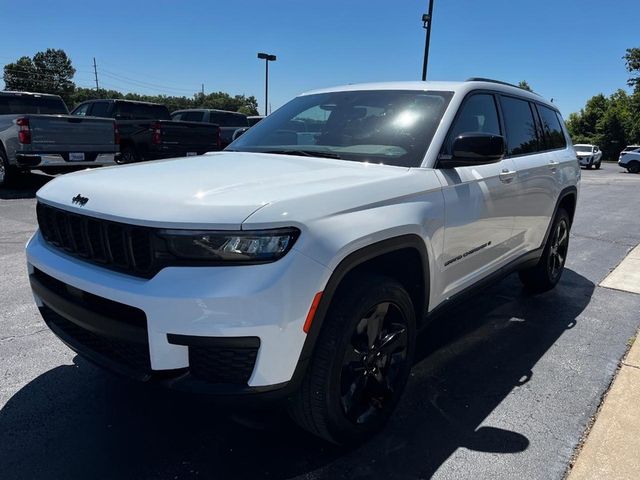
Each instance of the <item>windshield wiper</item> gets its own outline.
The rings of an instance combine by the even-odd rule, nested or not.
[[[293,155],[311,157],[316,157],[338,159],[342,158],[339,154],[332,152],[325,151],[307,150],[295,150],[267,150],[259,152],[261,153],[267,153],[289,155]]]

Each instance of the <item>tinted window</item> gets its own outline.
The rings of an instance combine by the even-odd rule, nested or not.
[[[501,97],[501,104],[505,122],[507,138],[507,151],[509,155],[519,155],[538,151],[538,143],[536,126],[530,104],[528,101],[518,99],[511,97]]]
[[[158,120],[171,119],[168,110],[165,106],[161,105],[146,104],[140,103],[118,102],[118,114],[124,119],[145,119]]]
[[[190,111],[188,112],[183,112],[181,116],[180,120],[184,121],[188,121],[201,122],[203,121],[204,113],[205,112],[199,111]]]
[[[545,144],[548,149],[557,149],[566,147],[566,142],[563,131],[560,124],[557,113],[553,110],[547,107],[540,105],[537,106],[539,112],[545,139]]]
[[[171,120],[178,121],[182,120],[182,117],[183,113],[175,113],[175,112],[171,114]]]
[[[110,103],[108,102],[94,102],[90,114],[91,116],[102,117],[109,117],[109,109]]]
[[[239,114],[231,112],[219,112],[211,111],[210,113],[209,122],[216,124],[223,127],[244,127],[249,126],[247,120],[246,116]]]
[[[50,96],[26,95],[0,95],[0,114],[68,114],[67,107],[60,97]]]
[[[344,91],[300,96],[285,105],[250,129],[230,146],[230,150],[287,154],[301,151],[310,155],[327,156],[339,159],[411,167],[420,166],[429,145],[452,96],[452,92],[432,91],[404,91],[380,90],[376,91]]]
[[[450,148],[455,138],[464,133],[472,133],[476,132],[489,133],[501,135],[501,131],[498,116],[496,104],[493,95],[487,94],[475,94],[466,100],[454,124],[447,143],[447,153],[450,153]]]

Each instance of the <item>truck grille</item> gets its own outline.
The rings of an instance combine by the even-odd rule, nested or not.
[[[43,237],[50,244],[73,256],[102,265],[103,267],[146,278],[152,277],[158,270],[154,269],[153,238],[153,229],[129,225],[76,214],[38,203],[37,208],[37,215],[39,227]]]

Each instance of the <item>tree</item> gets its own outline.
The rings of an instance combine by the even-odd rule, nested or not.
[[[531,92],[533,91],[532,89],[526,80],[523,80],[518,83],[518,87],[527,91]]]
[[[627,84],[632,87],[634,87],[636,91],[640,88],[640,48],[626,48],[626,53],[623,57],[627,71],[632,74],[632,77],[628,79]]]
[[[3,78],[5,83],[5,89],[27,91],[56,94],[62,96],[65,101],[69,101],[74,90],[75,86],[72,80],[76,70],[72,65],[71,61],[64,51],[60,49],[48,49],[43,52],[38,52],[31,58],[23,56],[14,63],[5,65]]]

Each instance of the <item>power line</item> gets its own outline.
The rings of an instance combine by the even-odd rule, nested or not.
[[[119,74],[103,68],[101,72],[105,75],[125,83],[129,83],[134,85],[139,86],[150,88],[155,88],[165,90],[170,90],[188,92],[192,93],[198,90],[197,88],[181,88],[158,84],[139,80],[124,76]]]

